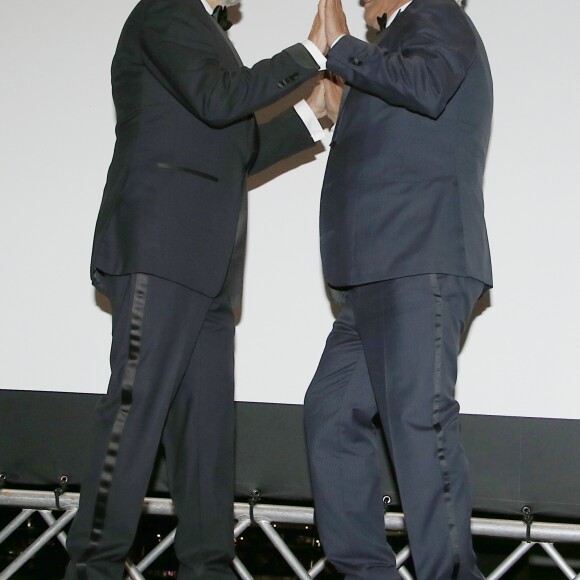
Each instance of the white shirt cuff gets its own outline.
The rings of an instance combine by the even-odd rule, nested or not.
[[[320,70],[326,70],[326,58],[314,43],[308,39],[302,42],[303,45],[308,51],[320,67]]]
[[[304,123],[308,131],[309,131],[314,142],[318,142],[325,137],[325,133],[316,116],[305,100],[302,100],[293,107]]]
[[[342,34],[336,39],[335,40],[330,47],[331,48],[332,48],[337,44],[339,40],[345,36],[346,36],[346,34]]]

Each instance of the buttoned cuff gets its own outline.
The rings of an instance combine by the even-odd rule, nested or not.
[[[302,100],[294,106],[295,111],[302,120],[310,134],[314,142],[317,142],[324,138],[325,134],[324,130],[318,120],[316,116],[308,104],[305,100]]]
[[[326,58],[314,43],[308,39],[302,42],[303,45],[308,51],[319,66],[321,70],[326,70]]]

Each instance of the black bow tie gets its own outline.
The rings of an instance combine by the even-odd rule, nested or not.
[[[379,26],[380,31],[384,30],[386,27],[388,19],[388,17],[387,13],[385,13],[381,16],[377,17],[377,19]]]
[[[212,16],[217,22],[224,31],[226,31],[233,25],[227,18],[227,8],[223,6],[218,5],[213,12]]]

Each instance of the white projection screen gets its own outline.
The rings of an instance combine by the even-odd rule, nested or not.
[[[88,270],[93,229],[114,141],[114,114],[110,91],[109,66],[121,28],[136,0],[0,0],[0,241],[1,245],[0,356],[0,388],[9,389],[104,393],[107,384],[111,318],[96,301]],[[580,1],[557,0],[549,5],[538,0],[470,0],[466,9],[486,42],[494,76],[496,101],[494,123],[485,183],[486,207],[496,286],[472,324],[460,360],[460,377],[457,392],[463,412],[471,413],[580,419],[580,313],[579,221],[580,49]],[[318,248],[318,202],[327,153],[320,147],[316,155],[302,156],[289,173],[278,171],[255,181],[251,190],[248,250],[244,304],[237,332],[237,400],[301,404],[334,318],[323,284]],[[242,0],[241,19],[229,33],[246,64],[251,64],[307,37],[316,7],[316,0]],[[366,33],[358,0],[343,0],[352,35],[364,38]]]

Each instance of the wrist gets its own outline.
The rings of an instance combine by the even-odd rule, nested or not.
[[[326,116],[326,110],[325,108],[321,108],[315,104],[313,103],[308,99],[306,99],[306,103],[309,107],[317,119],[319,119],[325,116]]]
[[[346,33],[341,33],[343,32],[336,34],[332,40],[329,40],[329,45],[328,43],[329,49],[330,49],[334,47],[343,37],[347,35]]]

